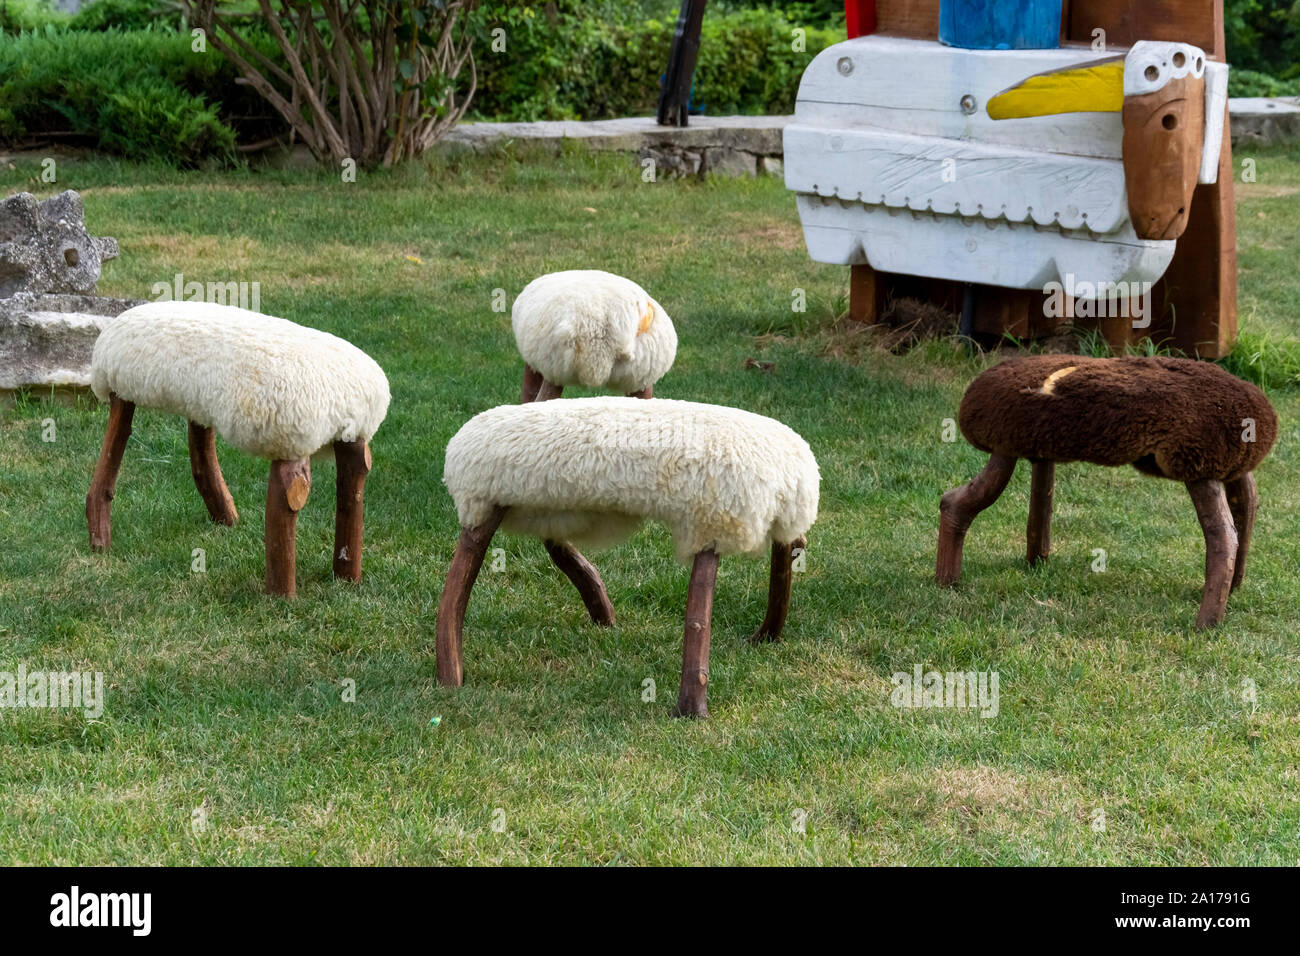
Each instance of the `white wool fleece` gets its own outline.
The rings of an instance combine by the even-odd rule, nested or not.
[[[597,547],[627,539],[643,518],[663,521],[673,534],[678,558],[684,562],[711,546],[721,554],[760,552],[771,542],[789,543],[807,532],[817,517],[820,472],[808,444],[790,428],[774,420],[731,407],[671,400],[600,397],[499,406],[475,416],[448,442],[443,480],[456,504],[461,525],[472,528],[485,521],[494,505],[508,508],[502,527],[515,533]]]
[[[91,362],[91,390],[104,402],[111,392],[140,406],[171,412],[217,431],[230,444],[250,454],[271,459],[297,460],[324,450],[335,441],[370,440],[386,416],[390,395],[387,379],[377,363],[358,348],[335,336],[282,319],[230,306],[196,302],[168,301],[145,304],[125,311],[99,334]]]
[[[519,351],[526,363],[555,385],[566,386],[604,387],[623,393],[637,392],[654,384],[671,368],[676,355],[677,339],[674,326],[663,308],[632,280],[599,270],[575,270],[546,274],[531,281],[515,299],[512,309],[512,325]]]

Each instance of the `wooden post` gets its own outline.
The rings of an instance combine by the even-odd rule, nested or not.
[[[215,430],[211,427],[206,427],[191,421],[188,426],[188,445],[192,477],[213,522],[228,526],[236,524],[238,516],[233,499],[224,481],[217,456],[215,442]]]
[[[708,713],[707,704],[707,687],[709,671],[711,614],[719,558],[712,549],[698,552],[694,559],[688,590],[683,647],[683,662],[678,702],[674,714],[680,717],[706,717]]]
[[[108,551],[111,546],[111,503],[115,494],[115,486],[126,444],[130,433],[135,404],[123,400],[115,394],[111,394],[109,416],[100,454],[86,499],[85,506],[91,549],[95,551]]]
[[[545,401],[560,398],[563,391],[563,386],[555,384],[547,380],[543,380],[535,396],[534,401]]]
[[[1187,483],[1204,535],[1206,544],[1205,581],[1201,603],[1196,623],[1197,629],[1208,629],[1216,626],[1223,621],[1235,571],[1234,567],[1239,543],[1223,483],[1214,479],[1202,479]]]
[[[372,468],[372,456],[367,442],[358,440],[350,442],[337,441],[333,445],[336,463],[336,515],[333,572],[335,577],[359,582],[362,577],[362,559],[364,512],[364,488],[367,477]]]
[[[1238,540],[1232,585],[1233,590],[1239,587],[1244,578],[1247,556],[1251,541],[1258,504],[1258,496],[1256,482],[1252,472],[1241,477],[1225,482],[1225,489]]]
[[[1032,565],[1047,559],[1050,552],[1050,527],[1053,504],[1054,486],[1054,461],[1033,461],[1032,466],[1030,503],[1027,536],[1027,562]]]
[[[543,377],[530,366],[525,364],[521,389],[520,404],[526,404],[534,401],[543,381]]]
[[[659,125],[684,127],[688,125],[688,110],[699,49],[702,26],[707,0],[682,0],[666,73],[657,108],[657,121]]]
[[[792,591],[792,569],[794,552],[806,548],[806,540],[801,537],[789,543],[772,542],[771,560],[767,609],[763,621],[749,639],[753,643],[779,640],[789,609]]]
[[[581,596],[593,623],[608,627],[613,626],[615,622],[614,610],[598,570],[575,548],[568,543],[546,540],[544,544],[548,553],[555,564],[573,584]]]
[[[995,502],[1004,490],[1014,471],[1016,459],[994,453],[980,474],[970,482],[943,495],[940,508],[941,516],[936,568],[936,581],[942,586],[954,586],[960,578],[964,537],[975,516]]]
[[[273,460],[269,470],[268,490],[265,514],[265,546],[266,556],[265,587],[266,593],[291,598],[296,597],[296,520],[309,495],[311,480],[309,459]]]
[[[850,266],[849,319],[867,324],[875,324],[879,322],[884,311],[885,287],[885,277],[869,265],[858,264]]]
[[[462,528],[455,553],[448,571],[437,613],[435,650],[438,683],[445,686],[461,686],[463,682],[462,637],[463,623],[471,592],[492,538],[505,515],[506,509],[499,507],[493,509],[486,521],[474,528]]]

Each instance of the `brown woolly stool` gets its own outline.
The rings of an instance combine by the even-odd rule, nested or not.
[[[1145,474],[1186,483],[1206,539],[1206,575],[1197,628],[1210,628],[1223,621],[1229,592],[1242,582],[1258,501],[1254,470],[1270,451],[1277,437],[1277,417],[1266,396],[1256,387],[1207,362],[1169,358],[1094,358],[1053,355],[1010,359],[979,375],[965,392],[958,417],[962,433],[973,446],[990,454],[990,461],[976,479],[943,495],[936,574],[939,585],[952,586],[960,579],[963,539],[975,516],[996,501],[1006,487],[1018,459],[1027,459],[1033,464],[1026,558],[1033,564],[1048,557],[1055,463],[1079,461],[1108,466],[1132,465]]]

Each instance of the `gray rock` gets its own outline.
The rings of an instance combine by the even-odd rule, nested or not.
[[[69,190],[41,202],[29,193],[20,193],[0,200],[0,300],[21,293],[64,293],[94,295],[103,262],[118,257],[118,247],[115,239],[91,237],[85,229],[83,205],[79,194]]]
[[[757,158],[751,153],[740,150],[722,147],[705,149],[705,167],[707,175],[740,176],[754,176],[757,172]]]
[[[65,386],[88,387],[90,383],[90,362],[95,342],[102,328],[119,314],[141,301],[70,295],[22,295],[0,300],[0,391],[37,386]]]
[[[784,178],[783,160],[781,157],[773,156],[765,156],[760,158],[759,163],[759,170],[765,174],[774,176],[780,178]]]
[[[682,149],[670,145],[666,148],[644,147],[638,152],[638,158],[643,164],[646,159],[653,159],[656,179],[694,177],[700,175],[704,162],[703,154],[698,151]]]
[[[1230,101],[1231,136],[1234,147],[1238,148],[1278,144],[1300,138],[1300,99],[1238,98]]]

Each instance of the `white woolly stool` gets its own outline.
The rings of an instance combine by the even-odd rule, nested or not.
[[[636,398],[652,398],[654,384],[670,369],[675,358],[677,339],[673,323],[661,306],[639,284],[620,276],[600,270],[572,270],[545,274],[528,283],[512,306],[512,328],[525,365],[521,391],[521,404],[560,398],[566,385],[604,388]],[[554,563],[576,584],[595,623],[612,627],[614,612],[597,569],[568,541],[546,538],[543,543]]]
[[[471,419],[448,443],[443,481],[455,502],[462,529],[438,609],[436,648],[439,683],[455,686],[462,684],[462,626],[471,590],[497,527],[543,539],[554,560],[579,590],[595,623],[613,625],[613,611],[598,573],[567,543],[608,544],[627,539],[644,519],[661,521],[672,531],[679,559],[691,561],[678,715],[705,717],[712,601],[719,554],[756,553],[770,545],[771,565],[767,613],[751,641],[778,639],[789,609],[793,558],[818,514],[819,470],[808,444],[788,427],[772,419],[730,407],[680,401],[606,397],[498,406]]]
[[[180,415],[189,420],[188,439],[192,476],[214,522],[233,526],[238,515],[216,459],[215,434],[247,453],[271,460],[265,521],[266,592],[293,597],[296,592],[296,518],[311,490],[310,456],[332,452],[337,462],[334,576],[352,580],[361,579],[364,484],[372,462],[368,443],[384,419],[390,399],[388,381],[379,366],[362,351],[338,337],[279,318],[229,306],[195,302],[168,301],[145,304],[122,313],[99,336],[92,355],[91,386],[98,399],[111,403],[107,430],[85,506],[92,550],[105,551],[111,546],[111,503],[136,404]]]
[[[570,270],[543,275],[530,282],[516,298],[512,308],[512,325],[518,349],[526,364],[520,402],[558,398],[565,386],[601,388],[636,397],[651,398],[654,384],[672,367],[678,342],[672,322],[664,310],[641,286],[626,278],[598,270]]]

